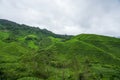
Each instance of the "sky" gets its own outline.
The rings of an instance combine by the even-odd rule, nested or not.
[[[85,33],[96,34],[114,36],[120,36],[120,0],[0,0],[0,18],[3,19],[7,19],[21,24],[25,24],[43,29],[45,28],[55,33],[60,34],[76,35],[78,34]]]

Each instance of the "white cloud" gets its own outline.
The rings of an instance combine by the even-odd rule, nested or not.
[[[8,19],[19,23],[22,23],[30,25],[35,26],[42,28],[46,28],[56,33],[63,34],[71,34],[88,33],[92,33],[99,34],[116,36],[120,36],[120,13],[120,1],[118,0],[0,0],[0,18]]]

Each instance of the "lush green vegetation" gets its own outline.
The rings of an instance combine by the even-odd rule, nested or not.
[[[61,35],[55,34],[45,29],[41,29],[24,25],[17,24],[17,23],[6,20],[0,19],[0,80],[120,80],[120,39],[118,38],[111,37],[99,35],[91,34],[82,34],[75,36]]]

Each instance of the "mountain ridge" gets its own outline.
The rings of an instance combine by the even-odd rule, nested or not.
[[[82,34],[74,36],[56,34],[52,32],[45,29],[42,29],[25,25],[18,24],[7,20],[0,19],[0,80],[119,80],[120,78],[120,63],[119,65],[120,59],[120,38],[113,37],[101,35],[93,34]]]

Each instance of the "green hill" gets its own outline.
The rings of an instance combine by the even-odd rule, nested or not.
[[[55,34],[52,32],[45,29],[40,29],[36,27],[33,27],[22,24],[20,24],[10,21],[2,19],[0,19],[0,80],[119,80],[120,78],[120,39],[118,38],[105,36],[101,35],[91,34],[82,34],[75,36],[63,35]]]

